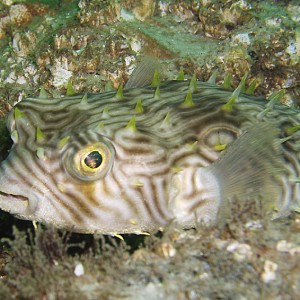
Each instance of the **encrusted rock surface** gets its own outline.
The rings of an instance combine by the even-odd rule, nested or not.
[[[214,70],[218,71],[218,80],[222,80],[226,72],[232,73],[235,87],[244,74],[249,72],[248,85],[253,79],[257,80],[257,94],[269,95],[277,89],[286,89],[285,101],[289,104],[299,104],[299,55],[300,51],[299,40],[300,32],[298,18],[299,5],[293,0],[287,6],[284,2],[230,1],[176,1],[156,1],[150,0],[138,1],[105,1],[69,0],[56,5],[57,1],[48,1],[51,5],[45,5],[46,1],[21,1],[7,1],[1,4],[0,25],[0,47],[3,54],[0,60],[0,97],[12,105],[26,95],[35,94],[41,85],[54,94],[65,92],[67,82],[70,77],[77,92],[94,91],[103,91],[106,83],[110,80],[114,87],[124,83],[136,65],[136,56],[153,55],[161,60],[163,79],[173,79],[182,67],[189,77],[194,72],[200,80],[207,80]],[[10,98],[6,97],[9,90]]]

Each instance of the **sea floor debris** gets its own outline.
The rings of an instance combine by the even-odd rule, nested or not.
[[[49,228],[38,226],[36,230],[26,231],[14,228],[14,239],[1,239],[0,295],[2,299],[43,299],[196,299],[296,299],[300,292],[298,263],[299,259],[299,238],[300,220],[298,214],[293,214],[289,218],[276,221],[271,221],[262,216],[258,208],[244,206],[242,215],[238,213],[241,207],[234,207],[232,218],[224,224],[211,227],[200,226],[193,230],[179,230],[171,226],[163,233],[146,237],[125,235],[123,241],[115,237],[72,235]]]

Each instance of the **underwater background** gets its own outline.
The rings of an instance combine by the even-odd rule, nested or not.
[[[147,55],[159,58],[161,66],[161,80],[174,79],[182,68],[189,79],[194,73],[199,80],[206,81],[217,70],[217,83],[222,83],[226,73],[232,74],[232,88],[236,87],[244,75],[248,73],[247,84],[256,81],[256,95],[270,96],[274,92],[284,89],[283,103],[298,108],[300,104],[300,1],[145,1],[42,0],[2,0],[0,4],[0,85],[0,161],[6,157],[11,143],[5,127],[5,116],[15,104],[28,96],[38,95],[42,86],[53,98],[66,94],[70,81],[76,93],[101,92],[124,85],[137,64],[137,57]],[[274,221],[268,220],[261,211],[259,204],[252,206],[245,204],[235,203],[226,224],[183,231],[171,227],[153,236],[124,235],[123,238],[72,234],[18,220],[3,212],[0,216],[0,299],[298,299],[300,294],[300,269],[299,265],[300,247],[300,217],[297,211],[286,218]]]

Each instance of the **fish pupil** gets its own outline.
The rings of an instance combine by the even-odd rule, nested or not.
[[[101,164],[103,160],[102,155],[97,151],[93,151],[89,153],[84,160],[84,162],[89,168],[94,169],[98,168]]]

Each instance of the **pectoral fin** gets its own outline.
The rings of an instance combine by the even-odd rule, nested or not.
[[[235,142],[231,144],[228,148],[214,164],[207,168],[210,173],[216,178],[220,189],[221,201],[223,209],[227,206],[227,200],[235,197],[240,201],[258,198],[262,199],[262,203],[263,207],[269,210],[275,207],[279,210],[286,210],[289,204],[282,202],[283,200],[278,197],[281,193],[280,188],[276,183],[276,178],[284,176],[283,160],[279,148],[279,140],[278,136],[279,130],[270,124],[261,123],[254,126],[241,135]]]

